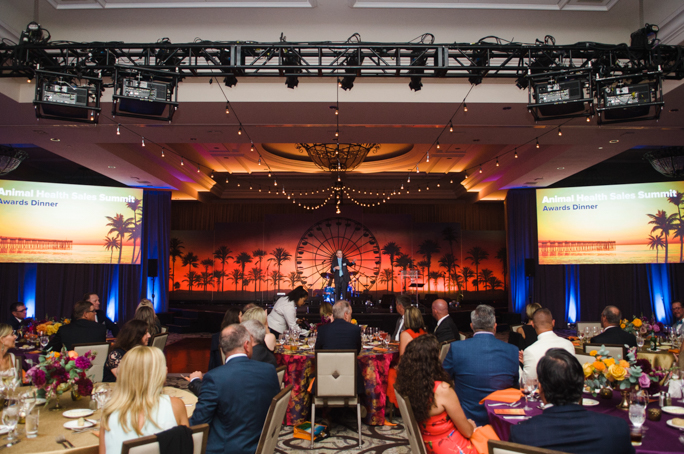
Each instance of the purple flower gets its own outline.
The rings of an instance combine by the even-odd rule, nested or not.
[[[660,328],[658,324],[653,324],[652,326],[653,330],[655,333],[659,333],[660,332]]]
[[[642,325],[642,326],[639,330],[640,334],[646,334],[648,330],[647,331],[646,325]]]
[[[45,372],[37,367],[33,367],[27,372],[27,376],[29,376],[34,386],[40,388],[46,384],[46,376]]]
[[[91,395],[93,389],[93,385],[91,380],[85,377],[81,377],[75,382],[78,388],[79,394],[83,396],[87,396]]]
[[[639,378],[638,383],[639,381],[639,385],[643,388],[649,388],[651,383],[651,382],[647,374],[642,374]]]
[[[635,366],[637,366],[641,367],[642,371],[644,374],[648,374],[652,371],[652,367],[650,363],[647,359],[636,359]]]
[[[86,370],[90,368],[91,366],[91,362],[87,357],[83,356],[75,358],[75,367],[82,370]]]

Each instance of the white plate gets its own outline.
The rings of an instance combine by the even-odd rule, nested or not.
[[[73,409],[75,410],[70,410],[63,412],[63,416],[69,418],[77,418],[86,417],[92,415],[94,412],[94,410],[88,409]]]
[[[40,405],[44,405],[46,403],[46,399],[44,398],[36,398],[35,400],[35,404],[36,406]]]
[[[310,350],[314,347],[310,347],[307,345],[303,345],[298,348],[301,350]]]
[[[363,347],[362,345],[363,349],[371,349],[375,347],[372,345],[363,345]]]
[[[666,407],[662,407],[662,411],[669,414],[678,415],[684,415],[684,407],[674,406],[664,406]]]
[[[6,434],[9,433],[9,428],[7,426],[1,425],[0,426],[0,435]]]
[[[73,420],[67,422],[63,424],[63,427],[73,430],[80,430],[86,428],[93,427],[94,423],[90,421],[86,420],[85,420],[83,425],[81,426],[78,425],[78,420]]]
[[[674,420],[670,420],[666,421],[667,425],[676,429],[678,429],[684,431],[684,427],[674,425],[672,422]]]
[[[20,347],[18,347],[22,350],[27,350],[34,349],[34,346],[30,345],[24,345]]]
[[[593,399],[583,398],[582,403],[583,406],[594,406],[599,404],[599,402],[598,401]]]

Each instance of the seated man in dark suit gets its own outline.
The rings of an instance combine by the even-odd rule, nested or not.
[[[234,324],[224,328],[221,334],[220,346],[226,357],[225,365],[213,369],[204,375],[203,383],[197,404],[190,420],[191,425],[210,423],[206,454],[254,454],[272,399],[280,390],[279,384],[275,369],[272,365],[251,360],[252,350],[252,339],[246,328],[240,325]]]
[[[106,330],[105,326],[95,322],[95,311],[92,304],[86,301],[80,301],[75,304],[73,311],[71,324],[62,325],[47,346],[45,350],[59,352],[63,346],[68,350],[72,350],[74,344],[106,342]]]
[[[604,332],[592,338],[591,343],[603,344],[626,345],[630,347],[637,347],[636,337],[632,334],[627,332],[620,328],[621,312],[616,306],[608,306],[601,312],[601,322]]]
[[[534,417],[511,427],[510,432],[510,442],[555,450],[573,454],[578,453],[627,454],[635,452],[630,440],[630,429],[627,422],[617,417],[587,410],[580,405],[584,383],[583,369],[579,362],[571,353],[559,348],[554,348],[547,351],[537,365],[537,372],[539,383],[539,394],[544,405],[543,414]]]
[[[14,331],[18,330],[25,326],[25,322],[27,311],[27,307],[23,304],[25,303],[17,302],[10,305],[11,316],[8,321],[7,324],[11,326]]]
[[[437,299],[432,304],[432,314],[437,322],[437,326],[436,326],[433,334],[435,335],[440,343],[451,340],[452,341],[460,341],[460,336],[459,331],[455,323],[449,314],[448,305],[444,299]]]
[[[494,335],[496,331],[496,321],[494,308],[487,305],[479,305],[471,314],[471,327],[474,332],[473,338],[458,342],[453,342],[443,364],[444,368],[452,377],[455,383],[455,390],[467,418],[475,421],[478,427],[489,423],[485,406],[478,402],[495,391],[510,388],[519,388],[519,381],[518,348],[497,339]]]
[[[94,293],[85,293],[83,299],[85,301],[87,301],[93,304],[95,312],[95,317],[94,321],[105,326],[107,330],[111,331],[112,336],[116,337],[119,332],[119,326],[114,322],[106,316],[105,311],[100,309],[100,303],[99,296]]]
[[[359,352],[362,345],[360,327],[351,323],[352,316],[352,310],[348,301],[340,300],[333,305],[333,315],[334,319],[332,323],[321,325],[318,329],[318,333],[315,346],[315,350],[338,350],[353,349]]]
[[[391,340],[394,341],[399,342],[400,334],[405,330],[404,315],[406,308],[411,307],[411,301],[409,297],[405,295],[398,295],[396,298],[396,308],[397,312],[400,316],[397,320],[393,334]]]

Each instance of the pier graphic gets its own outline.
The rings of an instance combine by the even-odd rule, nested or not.
[[[539,241],[539,255],[544,256],[555,255],[576,252],[607,251],[616,251],[616,241]]]
[[[73,246],[73,240],[67,240],[44,239],[28,238],[6,237],[0,237],[0,253],[5,254],[13,254],[41,250],[71,250]]]

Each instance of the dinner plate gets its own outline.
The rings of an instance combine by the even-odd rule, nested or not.
[[[583,398],[582,403],[583,406],[594,406],[599,404],[599,402],[598,401],[593,399]]]
[[[362,345],[363,349],[371,349],[375,347],[371,345],[363,345],[363,347]]]
[[[9,433],[9,429],[8,427],[4,425],[0,425],[0,435],[1,435]]]
[[[663,408],[662,406],[662,411],[669,414],[678,415],[684,415],[684,407],[674,406],[664,406]]]
[[[77,418],[86,417],[92,415],[94,412],[94,410],[88,409],[72,409],[74,410],[70,410],[63,412],[63,416],[69,418]]]
[[[32,345],[24,345],[18,348],[22,349],[20,350],[25,350],[34,349],[34,346]]]
[[[678,426],[673,423],[674,419],[670,420],[667,420],[666,422],[668,426],[684,431],[684,427],[682,426]]]
[[[47,400],[44,398],[36,398],[35,401],[35,405],[43,405],[45,404]]]
[[[78,420],[73,420],[67,422],[63,424],[63,427],[73,430],[80,430],[86,428],[93,427],[95,424],[89,420],[85,420],[83,425],[81,426],[78,425]]]

